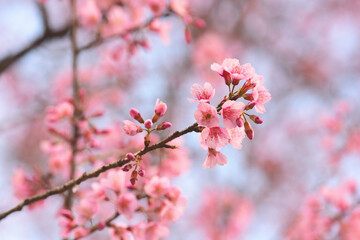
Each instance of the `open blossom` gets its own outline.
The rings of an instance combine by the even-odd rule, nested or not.
[[[138,126],[134,123],[128,120],[124,120],[123,122],[124,124],[123,128],[126,134],[127,134],[131,136],[133,136],[140,132],[142,132],[142,128],[139,126]]]
[[[211,66],[211,70],[217,72],[220,76],[224,77],[225,81],[228,86],[231,83],[235,85],[237,85],[238,84],[240,80],[246,80],[252,77],[255,73],[255,71],[253,67],[249,64],[240,65],[240,63],[238,59],[226,58],[221,65],[217,63],[213,63]]]
[[[227,144],[230,137],[226,129],[221,127],[214,127],[212,128],[204,128],[200,136],[200,142],[201,146],[205,149],[211,148],[212,149],[219,150]]]
[[[223,122],[226,128],[234,128],[237,126],[236,121],[241,115],[245,107],[244,103],[240,102],[237,102],[229,100],[223,104],[221,112],[221,115],[223,119]]]
[[[82,4],[78,7],[79,11],[78,12],[81,25],[87,27],[93,27],[97,25],[101,19],[101,13],[99,8],[94,0],[86,0],[81,3]]]
[[[201,85],[197,84],[193,84],[190,90],[192,95],[197,99],[187,99],[191,102],[207,102],[207,103],[213,98],[215,94],[215,90],[210,83],[206,82],[205,81],[203,88]]]
[[[131,219],[135,211],[138,207],[138,201],[136,197],[133,193],[123,193],[125,194],[121,194],[117,202],[117,209],[119,213],[124,215],[127,219]]]
[[[254,108],[258,113],[263,113],[266,111],[264,105],[266,103],[271,100],[271,95],[267,89],[262,85],[258,85],[260,86],[256,86],[253,90],[253,92],[255,92],[257,96],[254,100],[254,101],[256,104]]]
[[[208,151],[208,153],[205,161],[203,165],[203,168],[212,168],[216,166],[216,164],[221,165],[221,166],[226,164],[227,163],[227,159],[225,155],[215,150],[216,149],[209,148]]]
[[[165,177],[159,178],[161,177],[155,176],[146,184],[146,185],[144,189],[146,193],[147,194],[152,197],[160,197],[167,193],[169,189],[170,185],[169,179]]]
[[[198,124],[201,125],[208,127],[215,127],[219,125],[220,121],[218,118],[216,108],[207,103],[200,103],[198,106],[198,108],[196,112],[195,110],[194,116]]]
[[[78,216],[75,221],[79,224],[83,224],[92,219],[95,214],[97,213],[98,209],[97,203],[93,200],[95,199],[82,199],[79,204],[75,205],[73,209],[74,211]]]
[[[234,148],[241,149],[242,147],[242,142],[245,137],[245,132],[244,127],[235,127],[237,128],[227,129],[227,130],[229,134],[230,138],[229,137],[229,142]]]

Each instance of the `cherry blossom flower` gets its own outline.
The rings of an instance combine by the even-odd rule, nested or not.
[[[138,126],[134,123],[128,120],[124,120],[123,122],[124,124],[123,128],[126,134],[127,134],[131,136],[133,136],[140,132],[142,132],[142,128],[139,126]]]
[[[138,207],[138,201],[136,197],[133,193],[124,193],[122,194],[121,194],[117,202],[117,209],[119,213],[124,215],[127,219],[131,219],[135,211]]]
[[[211,148],[217,150],[219,150],[227,144],[230,138],[230,137],[226,129],[221,127],[215,127],[211,128],[204,128],[200,136],[200,142],[201,146],[205,149]]]
[[[205,161],[203,165],[203,168],[213,168],[217,165],[215,164],[221,165],[221,166],[226,164],[227,163],[227,159],[225,155],[215,150],[216,149],[209,148],[208,151],[208,153]]]
[[[245,107],[245,104],[241,102],[237,102],[229,100],[223,104],[221,112],[221,115],[223,119],[223,122],[226,128],[235,128],[237,125],[236,121],[239,119]]]
[[[160,197],[167,193],[167,192],[169,189],[170,183],[168,178],[164,177],[161,177],[155,176],[146,184],[144,189],[147,195],[148,194],[150,196],[155,198]]]
[[[203,88],[201,85],[197,84],[193,84],[190,90],[191,90],[191,94],[197,99],[187,99],[191,102],[204,102],[209,103],[212,98],[213,98],[215,94],[215,90],[210,83],[206,82],[205,81]]]
[[[226,58],[221,65],[217,63],[213,63],[211,66],[211,70],[217,72],[220,76],[224,77],[225,81],[227,85],[233,84],[236,85],[238,84],[240,80],[245,80],[249,79],[254,76],[255,72],[254,68],[249,64],[241,65],[238,59]]]
[[[242,142],[245,137],[245,132],[244,127],[235,127],[237,128],[227,129],[227,130],[229,134],[230,138],[229,137],[229,142],[234,148],[241,149],[242,147]]]
[[[198,106],[197,111],[195,111],[194,116],[198,124],[201,125],[208,127],[215,127],[219,125],[220,121],[218,118],[216,108],[207,103],[200,102]]]

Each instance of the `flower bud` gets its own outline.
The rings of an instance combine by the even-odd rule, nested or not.
[[[138,175],[142,177],[146,176],[145,175],[145,171],[142,169],[141,168],[138,172]]]
[[[255,115],[250,115],[250,119],[255,123],[258,124],[262,124],[263,122],[263,121],[259,116]]]
[[[99,222],[97,225],[97,229],[101,231],[102,230],[106,227],[106,224],[103,222]]]
[[[158,124],[155,129],[158,130],[164,130],[171,127],[173,125],[169,122],[163,122],[159,124]]]
[[[153,124],[151,120],[149,119],[147,120],[146,120],[144,124],[145,128],[150,129],[152,128]]]
[[[122,170],[125,172],[129,172],[127,171],[131,170],[132,166],[132,164],[128,164],[123,167],[122,166]]]
[[[245,110],[250,110],[254,108],[256,104],[255,102],[251,102],[249,103],[245,106]]]
[[[249,101],[253,101],[254,99],[253,94],[245,94],[244,97],[245,100]]]
[[[131,116],[131,117],[138,121],[140,123],[144,123],[144,121],[141,115],[138,110],[137,110],[133,108],[132,109],[131,108],[129,112]]]
[[[206,23],[203,19],[199,18],[195,18],[197,19],[194,19],[193,24],[197,27],[201,29],[206,27]]]
[[[126,157],[129,161],[131,161],[135,160],[135,155],[132,153],[128,153],[127,152]]]
[[[225,81],[225,84],[229,86],[230,86],[230,85],[232,81],[231,77],[231,73],[227,71],[224,70],[222,75]]]
[[[163,102],[158,99],[157,100],[155,108],[155,113],[152,119],[153,124],[154,123],[158,121],[158,119],[164,115],[167,109],[167,105]]]
[[[242,117],[238,117],[240,118],[236,119],[236,125],[241,128],[242,127],[244,126],[244,119]]]
[[[131,176],[130,181],[132,185],[135,185],[136,181],[137,183],[138,177],[138,173],[135,169],[131,174]]]
[[[241,79],[233,78],[232,80],[232,84],[235,86],[239,84],[240,80]]]
[[[251,140],[254,138],[254,132],[249,122],[247,121],[245,121],[244,126],[245,128],[245,132],[248,138]]]

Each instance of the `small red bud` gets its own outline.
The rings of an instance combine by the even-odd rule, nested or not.
[[[254,138],[254,132],[249,122],[247,121],[245,121],[244,126],[245,128],[245,132],[248,138],[251,140]]]
[[[144,177],[145,175],[145,171],[142,169],[140,169],[138,173],[139,176]]]
[[[146,120],[144,124],[145,128],[150,129],[152,128],[153,124],[151,120],[149,119],[147,120]]]
[[[169,122],[164,122],[160,123],[159,125],[157,125],[155,129],[158,130],[164,130],[171,127],[173,125]]]
[[[127,171],[131,170],[132,166],[131,164],[128,164],[123,167],[122,166],[122,170],[125,172],[129,172]]]
[[[232,81],[231,76],[231,74],[227,71],[224,70],[222,76],[224,77],[225,83],[226,85],[230,86]]]
[[[245,94],[244,97],[245,100],[249,101],[253,101],[254,99],[253,94]]]
[[[251,102],[249,103],[245,106],[245,110],[250,110],[254,108],[256,104],[255,102]]]
[[[131,117],[138,121],[140,123],[144,123],[144,121],[141,115],[138,110],[137,110],[133,108],[132,109],[131,108],[129,112],[131,116]]]
[[[99,222],[97,225],[97,229],[99,230],[103,230],[106,226],[107,225],[103,222]]]
[[[263,121],[259,116],[255,115],[250,115],[250,119],[255,123],[258,124],[262,124],[263,122]]]
[[[129,161],[131,161],[135,160],[135,155],[132,153],[128,153],[127,152],[126,157]]]
[[[244,119],[242,117],[238,117],[240,118],[236,119],[236,123],[239,128],[240,126],[240,128],[244,126]]]

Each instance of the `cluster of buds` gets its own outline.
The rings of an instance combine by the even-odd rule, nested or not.
[[[200,138],[201,146],[209,151],[203,167],[214,167],[216,164],[223,165],[227,163],[226,157],[217,151],[229,143],[234,147],[240,149],[242,141],[245,135],[251,140],[254,138],[254,131],[248,119],[257,124],[263,123],[263,120],[257,115],[245,113],[253,109],[259,113],[264,113],[265,109],[263,105],[271,99],[270,93],[263,86],[263,77],[255,73],[254,69],[250,64],[240,65],[239,60],[235,59],[225,59],[222,65],[215,63],[211,64],[211,69],[219,74],[224,80],[229,89],[229,95],[225,97],[223,101],[216,107],[210,105],[210,101],[216,93],[210,83],[205,83],[203,87],[195,83],[191,88],[191,94],[196,98],[189,101],[199,103],[197,111],[193,114],[198,124],[203,127]],[[225,128],[219,126],[220,122],[218,115],[221,115]],[[249,101],[246,105],[242,102],[236,102],[240,98]],[[236,91],[236,87],[242,81],[244,81],[242,86]]]
[[[144,138],[144,144],[147,148],[150,144],[151,140],[150,136],[151,132],[164,130],[169,128],[173,125],[169,122],[162,122],[158,124],[154,127],[154,124],[165,114],[167,109],[167,105],[163,102],[157,99],[155,106],[154,115],[151,119],[144,120],[139,111],[135,109],[130,109],[130,113],[131,117],[139,123],[144,125],[144,129],[133,122],[128,120],[123,120],[124,124],[123,128],[126,134],[133,136],[141,132],[146,131],[146,134]],[[138,171],[138,168],[141,158],[137,157],[131,153],[127,153],[126,158],[130,161],[134,161],[137,163],[131,163],[126,165],[121,169],[124,171],[130,171],[134,166],[134,170],[132,171],[130,181],[133,186],[138,180],[138,175],[142,177],[145,175],[145,171],[141,167]]]

